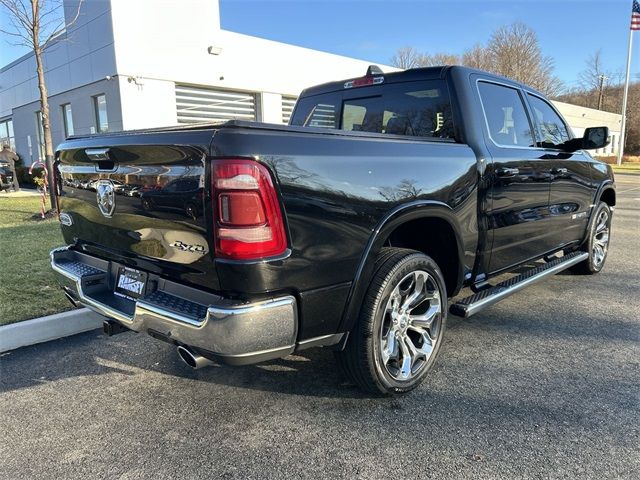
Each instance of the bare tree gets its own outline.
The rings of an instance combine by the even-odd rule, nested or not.
[[[458,55],[439,52],[441,53],[430,54],[426,54],[422,55],[421,60],[421,65],[426,67],[431,66],[457,65],[461,64],[461,59]]]
[[[14,38],[14,44],[29,47],[33,52],[35,57],[41,108],[42,127],[46,162],[49,177],[51,209],[56,211],[55,174],[53,168],[53,146],[51,134],[48,97],[43,60],[44,50],[69,27],[75,23],[79,16],[82,0],[79,0],[75,16],[67,23],[59,14],[62,4],[62,0],[0,0],[0,5],[8,12],[8,29],[1,28],[0,32]]]
[[[406,47],[399,48],[391,59],[391,64],[396,67],[402,69],[406,69],[415,68],[421,66],[422,55],[413,47],[406,46]]]
[[[420,52],[412,47],[402,47],[391,60],[393,64],[402,68],[413,68],[421,66],[450,65],[464,65],[492,72],[527,84],[551,96],[557,96],[563,89],[563,83],[553,74],[554,64],[551,58],[543,55],[535,32],[524,23],[518,22],[498,28],[494,31],[486,47],[478,43],[461,55],[442,53],[429,54]]]
[[[491,71],[493,68],[490,52],[480,44],[476,44],[470,49],[465,51],[462,56],[462,63],[463,65],[487,71]]]
[[[601,77],[608,76],[604,70],[601,50],[599,49],[590,55],[585,62],[586,68],[578,74],[578,79],[579,85],[583,90],[592,91],[598,90],[601,82]]]
[[[554,64],[551,58],[543,55],[535,32],[528,26],[520,21],[499,28],[493,32],[487,47],[491,57],[492,68],[494,72],[529,85],[546,94],[552,96],[559,94],[562,89],[562,82],[553,74]]]

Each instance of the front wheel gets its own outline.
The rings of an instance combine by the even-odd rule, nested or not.
[[[604,202],[600,202],[594,212],[594,216],[588,234],[588,238],[583,247],[590,255],[587,259],[571,268],[574,273],[587,275],[599,273],[604,266],[608,252],[610,238],[612,215],[610,207]]]
[[[435,262],[429,257],[417,251],[394,248],[384,248],[381,253],[376,264],[377,268],[364,300],[358,322],[351,333],[344,351],[336,353],[336,359],[344,374],[361,388],[371,393],[384,395],[405,393],[415,388],[423,381],[434,362],[441,344],[446,323],[447,309],[447,293],[442,273]]]

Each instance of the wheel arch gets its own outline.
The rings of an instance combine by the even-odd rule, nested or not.
[[[613,181],[609,180],[601,185],[595,195],[593,205],[591,209],[590,216],[585,233],[584,237],[580,245],[583,245],[588,240],[597,207],[601,201],[604,201],[610,208],[613,211],[616,204],[616,196],[615,187]]]
[[[437,225],[447,229],[445,236],[454,242],[446,244],[452,249],[446,252],[455,252],[453,272],[448,267],[446,273],[443,265],[434,259],[443,272],[447,286],[448,295],[454,295],[461,288],[464,276],[463,249],[462,238],[459,225],[454,211],[446,203],[435,201],[417,201],[397,207],[387,214],[378,224],[371,235],[362,255],[348,295],[340,325],[340,332],[350,331],[355,324],[362,302],[374,273],[375,260],[382,248],[400,232],[405,235],[417,226],[432,227]],[[393,245],[422,251],[427,254],[432,253],[429,249],[417,247],[418,239],[412,243],[401,245]],[[444,257],[440,255],[441,263]]]
[[[616,194],[615,190],[611,184],[607,184],[602,190],[599,196],[599,201],[603,201],[609,205],[609,207],[615,207],[616,203]]]

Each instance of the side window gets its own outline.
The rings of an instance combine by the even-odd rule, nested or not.
[[[502,146],[534,147],[534,139],[529,121],[523,101],[518,90],[506,86],[485,82],[479,82],[478,87],[490,136],[495,143]]]
[[[531,94],[527,94],[531,106],[534,114],[536,123],[539,130],[541,139],[540,147],[553,148],[569,140],[569,135],[567,127],[563,121],[555,111],[547,102],[540,98]]]

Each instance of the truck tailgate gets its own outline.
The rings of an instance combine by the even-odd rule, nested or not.
[[[215,290],[219,285],[213,260],[207,199],[205,184],[207,176],[206,159],[214,130],[210,128],[190,131],[164,131],[71,139],[61,145],[58,154],[62,191],[59,202],[63,235],[66,242],[106,259],[116,260],[132,267],[155,272],[169,278]]]

